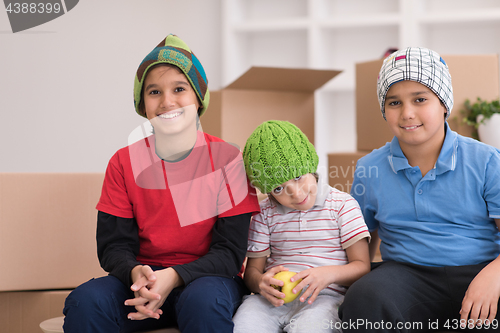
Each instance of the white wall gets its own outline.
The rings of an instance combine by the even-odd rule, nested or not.
[[[163,0],[82,0],[71,11],[55,20],[23,32],[12,34],[5,9],[0,8],[0,172],[104,172],[109,159],[116,150],[127,145],[128,134],[145,120],[136,114],[133,107],[133,81],[136,69],[144,57],[169,33],[175,33],[187,43],[201,60],[207,73],[210,89],[220,89],[221,75],[220,51],[221,47],[220,0],[185,0],[181,1]]]
[[[222,0],[81,0],[74,9],[57,19],[26,31],[12,34],[5,10],[0,6],[0,172],[103,172],[109,159],[116,150],[126,145],[129,133],[144,121],[133,109],[133,79],[136,69],[143,57],[169,33],[175,33],[185,40],[202,62],[207,73],[210,90],[220,89],[222,82]],[[432,17],[440,18],[424,24],[418,33],[407,31],[397,38],[397,23],[385,34],[385,25],[376,31],[386,39],[400,40],[400,45],[395,45],[375,39],[382,47],[416,44],[434,49],[442,54],[500,53],[498,33],[500,25],[498,0],[421,0]],[[327,152],[350,151],[356,149],[354,92],[350,88],[320,95],[317,104],[327,106],[328,113],[316,114],[317,134],[315,141],[324,165]],[[354,38],[341,28],[338,34],[325,35],[331,41],[325,45],[326,66],[322,63],[321,68],[343,69],[352,72],[358,56],[366,46],[378,55],[380,50],[365,42],[370,36],[358,36],[354,27]],[[257,20],[270,16],[269,9],[281,12],[278,7],[286,1],[276,1],[272,7],[264,0],[239,0],[251,7],[247,14]],[[363,1],[324,0],[328,4],[345,7],[352,13],[363,12]],[[305,1],[295,0],[283,11],[303,14]],[[379,0],[378,4],[386,4],[384,11],[392,4],[407,4],[407,1]],[[442,14],[453,14],[455,6],[461,12],[442,24]],[[484,23],[476,18],[489,17],[490,11],[494,16]],[[330,130],[332,124],[342,125],[334,131]],[[341,50],[336,57],[331,55],[335,49]]]

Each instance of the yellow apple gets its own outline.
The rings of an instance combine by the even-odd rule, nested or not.
[[[293,282],[290,281],[290,278],[296,274],[295,272],[285,271],[281,271],[274,275],[274,278],[283,281],[284,283],[283,287],[272,285],[272,287],[284,293],[285,294],[285,298],[279,298],[284,300],[284,303],[288,303],[292,301],[297,298],[297,297],[300,293],[300,291],[298,291],[295,295],[292,291],[298,283],[300,283],[301,279],[298,280]]]

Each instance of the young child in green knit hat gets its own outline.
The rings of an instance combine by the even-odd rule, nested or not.
[[[286,121],[267,121],[260,125],[247,140],[243,153],[246,172],[252,185],[269,196],[260,203],[261,213],[253,217],[250,227],[247,254],[248,260],[244,280],[248,288],[256,294],[246,296],[233,319],[235,326],[234,332],[257,332],[261,333],[282,331],[305,332],[341,332],[341,323],[338,318],[337,311],[347,287],[370,270],[368,243],[370,237],[358,204],[349,194],[337,190],[319,180],[317,175],[318,157],[314,147],[296,126]],[[273,276],[282,271],[298,273],[284,282]],[[299,282],[290,292],[285,293],[287,285]],[[293,301],[294,294],[300,296]]]
[[[162,40],[143,60],[137,70],[134,82],[134,110],[151,123],[155,132],[119,150],[111,159],[107,168],[100,199],[97,205],[97,250],[100,264],[110,275],[88,281],[77,288],[66,298],[64,332],[87,333],[136,332],[177,326],[182,332],[233,332],[232,317],[247,290],[241,278],[251,215],[260,211],[255,193],[247,180],[240,151],[230,144],[201,131],[198,119],[207,109],[209,99],[208,82],[202,65],[188,46],[178,37],[171,34]]]

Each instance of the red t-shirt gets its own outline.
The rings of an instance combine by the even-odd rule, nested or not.
[[[213,226],[218,217],[225,217],[248,213],[256,213],[260,211],[255,191],[249,184],[245,172],[241,154],[238,149],[220,139],[199,131],[197,141],[189,156],[178,162],[170,163],[162,160],[155,154],[155,135],[150,136],[118,151],[111,159],[107,168],[101,196],[96,208],[100,211],[123,218],[135,218],[139,228],[140,250],[137,260],[144,264],[167,267],[188,263],[199,258],[208,252]]]

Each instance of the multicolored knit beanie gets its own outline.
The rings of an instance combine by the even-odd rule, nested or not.
[[[424,48],[410,47],[394,52],[385,59],[380,70],[377,82],[377,92],[381,110],[385,120],[385,101],[386,95],[391,85],[399,81],[408,80],[414,81],[423,84],[436,94],[447,109],[446,119],[448,118],[452,109],[454,104],[451,77],[448,67],[439,54],[434,51]]]
[[[142,87],[148,71],[151,67],[157,64],[164,63],[175,65],[185,74],[188,80],[195,91],[201,103],[201,107],[199,113],[200,117],[205,112],[208,106],[210,98],[210,94],[208,88],[208,83],[204,69],[198,59],[186,44],[176,35],[170,34],[155,47],[142,61],[137,71],[134,82],[134,105],[137,113],[145,118],[147,116],[138,109],[142,98]]]
[[[274,189],[285,182],[308,173],[313,173],[317,171],[318,163],[318,156],[314,147],[303,132],[296,126],[286,121],[279,121],[273,120],[265,122],[258,126],[250,136],[247,141],[243,151],[243,156],[246,172],[252,184],[256,187],[263,193],[269,193]]]

